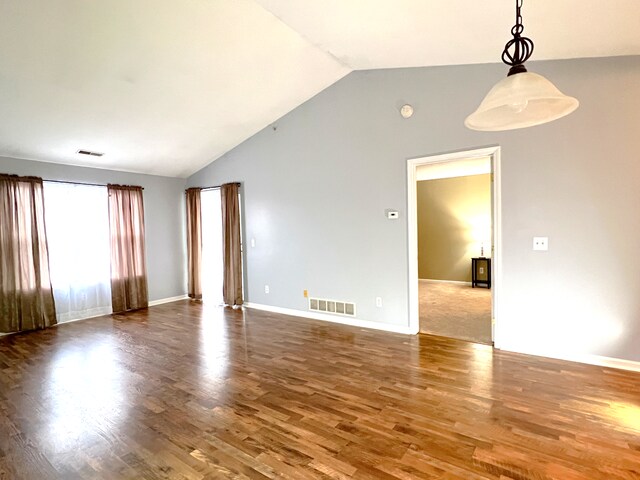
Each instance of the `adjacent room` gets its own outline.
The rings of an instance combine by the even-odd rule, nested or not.
[[[632,212],[640,202],[640,33],[640,4],[634,0],[547,2],[347,1],[240,0],[0,1],[0,415],[0,479],[301,479],[640,480],[640,217]]]
[[[417,208],[418,264],[420,307],[420,332],[492,345],[492,301],[491,290],[492,226],[492,202],[491,157],[465,158],[457,160],[424,164],[417,167]]]

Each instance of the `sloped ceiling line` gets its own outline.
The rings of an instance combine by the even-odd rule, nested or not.
[[[173,0],[103,0],[95,3],[76,0],[0,2],[0,155],[59,163],[179,177],[187,177],[354,70],[497,62],[513,22],[513,6],[504,0],[477,2],[461,0],[396,0],[392,2],[362,0],[192,0],[178,4]],[[561,2],[524,2],[526,34],[536,41],[535,60],[546,59],[640,54],[640,3],[635,0],[568,0]],[[102,158],[77,155],[79,148],[105,152]],[[580,22],[571,21],[580,11]]]

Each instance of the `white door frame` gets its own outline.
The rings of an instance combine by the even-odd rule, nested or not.
[[[418,269],[417,206],[417,168],[422,165],[455,161],[465,159],[490,156],[491,160],[492,174],[492,234],[493,240],[492,263],[492,338],[495,347],[499,347],[499,322],[495,321],[500,318],[499,313],[500,309],[499,296],[502,289],[501,212],[500,149],[499,145],[483,148],[415,158],[407,160],[407,180],[408,206],[407,204],[409,283],[409,330],[416,335],[419,331],[419,294]]]

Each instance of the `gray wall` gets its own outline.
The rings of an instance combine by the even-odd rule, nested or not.
[[[2,157],[0,157],[0,172],[12,174],[39,176],[46,180],[66,180],[95,183],[111,183],[137,185],[144,187],[147,268],[150,300],[157,300],[186,294],[186,270],[184,229],[184,196],[185,180],[181,179],[71,166]]]
[[[246,238],[256,238],[256,248],[247,247],[247,298],[250,302],[306,310],[303,288],[316,296],[357,301],[359,319],[403,325],[408,323],[407,199],[406,158],[499,144],[502,148],[502,182],[503,288],[499,295],[501,310],[497,323],[497,345],[509,349],[559,355],[594,354],[640,361],[640,158],[640,56],[529,63],[529,69],[549,77],[560,89],[580,99],[581,106],[573,115],[546,125],[518,131],[487,133],[468,131],[462,123],[493,84],[507,73],[502,64],[366,71],[352,73],[275,123],[277,129],[267,128],[187,180],[190,186],[217,184],[230,180],[243,182]],[[532,236],[549,236],[549,252],[532,252]],[[416,112],[410,120],[401,119],[397,109],[404,103],[412,103]],[[384,209],[400,209],[400,221],[385,220]],[[384,308],[375,308],[375,296],[384,297]],[[264,284],[270,284],[271,294],[264,294]]]

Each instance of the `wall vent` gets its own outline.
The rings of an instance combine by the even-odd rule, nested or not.
[[[335,300],[315,298],[309,298],[309,310],[314,311],[356,317],[356,304],[352,302],[348,302]]]
[[[104,153],[95,152],[86,150],[78,150],[77,152],[78,154],[94,156],[100,157],[104,155]]]

